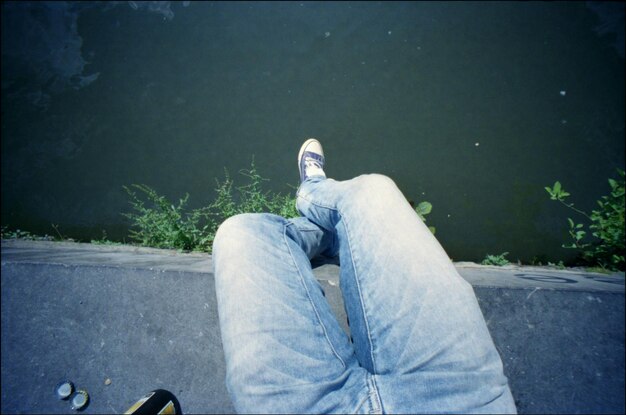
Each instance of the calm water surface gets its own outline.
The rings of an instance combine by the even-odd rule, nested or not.
[[[427,224],[436,226],[438,238],[453,260],[480,260],[488,253],[510,252],[509,259],[528,261],[543,254],[555,262],[572,254],[559,246],[567,237],[567,210],[550,201],[543,187],[560,179],[577,206],[591,211],[599,197],[608,192],[607,178],[624,165],[624,4],[504,2],[471,3],[333,2],[224,3],[216,2],[4,3],[2,12],[2,224],[42,234],[53,234],[52,223],[67,235],[86,239],[100,237],[104,228],[111,239],[127,238],[127,224],[119,212],[130,210],[122,185],[145,183],[174,200],[189,192],[191,208],[211,202],[216,178],[222,178],[225,167],[232,173],[249,166],[253,154],[260,173],[269,178],[268,188],[287,193],[299,181],[295,158],[301,142],[309,136],[320,138],[327,154],[327,175],[342,180],[373,171],[391,176],[410,201],[430,200],[434,207]]]

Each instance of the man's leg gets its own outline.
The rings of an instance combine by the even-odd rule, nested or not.
[[[230,218],[221,225],[215,238],[213,256],[221,333],[226,361],[227,377],[226,383],[237,412],[326,413],[340,412],[349,413],[367,412],[377,409],[371,374],[358,366],[352,346],[334,316],[311,269],[310,261],[312,257],[323,253],[332,237],[304,218],[289,220],[270,214],[245,214]]]
[[[515,406],[503,371],[500,357],[492,341],[471,286],[459,275],[441,246],[410,206],[391,179],[380,175],[364,175],[348,181],[340,182],[322,177],[312,177],[303,182],[298,192],[297,207],[304,216],[328,232],[337,232],[341,266],[340,285],[343,293],[358,362],[372,374],[385,412],[393,413],[410,412],[489,412],[494,413],[515,412]]]

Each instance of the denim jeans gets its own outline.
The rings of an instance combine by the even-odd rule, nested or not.
[[[344,181],[314,177],[307,179],[298,189],[296,206],[303,217],[289,220],[272,214],[241,214],[228,219],[220,227],[215,238],[213,259],[220,325],[227,370],[226,384],[237,412],[326,413],[512,413],[516,410],[499,355],[493,343],[471,286],[459,275],[442,247],[414,211],[391,179],[375,173]],[[312,262],[321,259],[340,261],[340,284],[353,341],[348,337],[335,318],[312,271]]]

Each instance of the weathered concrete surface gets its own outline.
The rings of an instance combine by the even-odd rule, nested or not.
[[[2,241],[2,380],[2,412],[66,413],[70,411],[68,402],[55,400],[53,388],[60,379],[68,378],[91,393],[90,413],[121,413],[146,392],[160,387],[175,392],[185,413],[227,413],[234,412],[224,385],[224,362],[221,345],[210,256],[125,246],[104,246],[51,242]],[[529,267],[482,267],[474,264],[456,263],[457,269],[473,285],[492,335],[501,354],[520,413],[624,413],[624,277]],[[341,324],[347,329],[338,283],[338,266],[323,266],[315,271]],[[108,387],[103,383],[108,377],[113,381]]]
[[[136,400],[151,390],[160,388],[170,390],[178,397],[185,412],[233,412],[223,381],[225,373],[211,274],[174,271],[156,271],[98,266],[52,265],[2,262],[2,413],[71,413],[69,403],[56,400],[52,388],[64,377],[89,391],[91,398],[88,413],[122,413]],[[113,382],[107,386],[103,383],[108,377]]]

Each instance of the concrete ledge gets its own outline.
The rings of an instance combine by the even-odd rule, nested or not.
[[[188,254],[145,248],[49,242],[2,241],[2,355],[2,413],[32,412],[45,413],[67,413],[70,405],[53,397],[53,387],[65,376],[90,392],[89,413],[121,413],[150,389],[165,388],[176,394],[185,413],[232,413],[233,409],[224,386],[224,364],[217,316],[211,258],[204,254]],[[545,268],[513,267],[486,267],[463,263],[455,264],[462,276],[472,283],[494,340],[501,354],[520,413],[624,413],[624,276],[585,273],[579,270],[562,271]],[[315,271],[341,324],[347,329],[338,282],[338,266],[323,266]],[[113,382],[108,386],[103,383],[108,378]]]
[[[530,290],[474,287],[475,291],[492,336],[502,358],[507,376],[520,413],[624,413],[624,294],[614,292],[590,292],[563,290]]]

